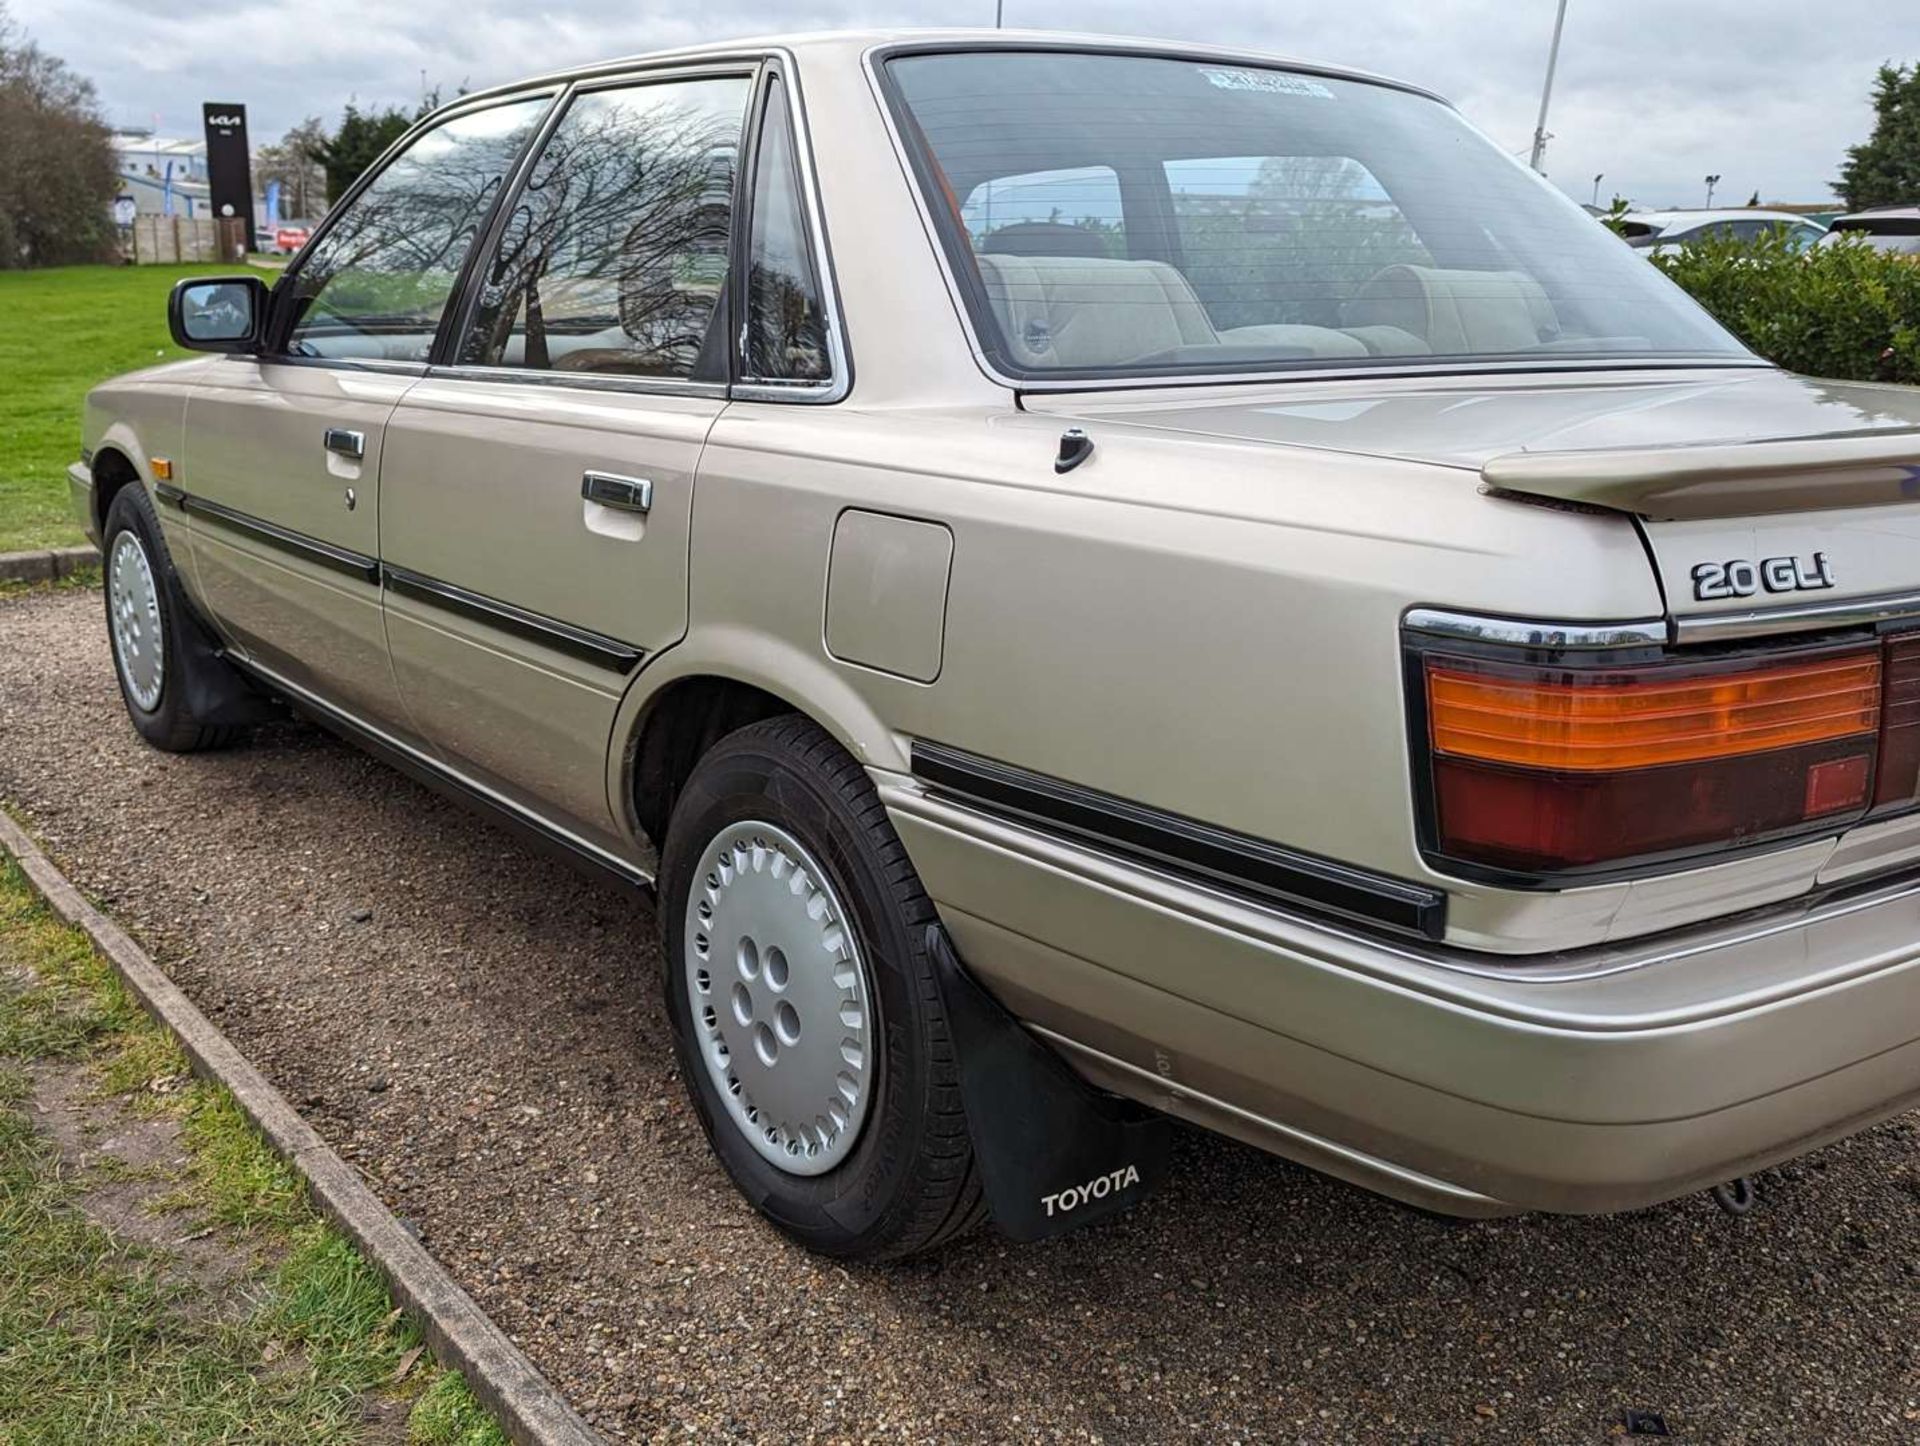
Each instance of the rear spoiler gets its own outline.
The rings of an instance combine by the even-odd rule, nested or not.
[[[1656,448],[1506,454],[1489,460],[1480,470],[1483,482],[1490,491],[1531,495],[1634,513],[1656,520],[1712,518],[1879,505],[1920,500],[1920,426],[1750,442],[1728,442]]]

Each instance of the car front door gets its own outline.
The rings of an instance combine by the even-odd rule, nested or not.
[[[706,434],[727,401],[725,301],[736,172],[753,64],[597,82],[572,94],[496,228],[449,356],[403,397],[388,423],[382,467],[381,523],[388,634],[397,686],[418,729],[460,771],[518,803],[565,816],[594,839],[616,840],[604,773],[614,713],[637,665],[684,633],[694,472]]]
[[[269,346],[262,354],[224,357],[188,397],[177,501],[188,519],[203,596],[217,623],[247,656],[288,683],[366,718],[406,732],[388,660],[381,607],[379,482],[384,430],[395,404],[421,376],[469,249],[553,97],[549,93],[466,110],[418,134],[347,202],[274,293]]]

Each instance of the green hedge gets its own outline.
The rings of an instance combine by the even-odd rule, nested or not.
[[[1796,253],[1778,233],[1752,242],[1704,241],[1652,257],[1654,263],[1756,352],[1788,370],[1822,377],[1920,384],[1920,262],[1888,255],[1857,240]]]

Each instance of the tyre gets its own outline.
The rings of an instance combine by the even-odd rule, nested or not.
[[[935,913],[864,769],[819,726],[796,714],[760,722],[726,736],[700,759],[675,805],[661,857],[660,890],[666,996],[682,1076],[718,1159],[748,1200],[789,1236],[814,1251],[841,1258],[894,1259],[938,1246],[975,1223],[984,1211],[961,1097],[956,1055],[935,972],[921,942]]]
[[[145,488],[136,483],[120,488],[109,507],[104,531],[103,576],[108,630],[120,694],[135,728],[147,742],[166,751],[187,752],[227,745],[245,734],[247,727],[230,720],[239,713],[260,711],[262,704],[235,670],[217,656],[210,639],[191,614]]]

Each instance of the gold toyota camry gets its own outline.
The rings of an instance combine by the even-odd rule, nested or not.
[[[893,1257],[938,1244],[986,1213],[1025,1239],[1124,1209],[1165,1173],[1167,1117],[1199,1123],[1420,1207],[1458,1215],[1624,1210],[1741,1178],[1907,1107],[1920,1092],[1920,391],[1792,377],[1754,356],[1638,256],[1420,86],[1255,54],[1035,32],[884,32],[747,41],[611,62],[467,96],[421,121],[345,195],[271,289],[254,276],[181,282],[170,303],[175,339],[203,355],[115,380],[91,393],[73,502],[105,555],[107,625],[128,714],[155,747],[212,748],[291,706],[657,903],[680,1070],[721,1163],[755,1206],[806,1246],[841,1256]]]

